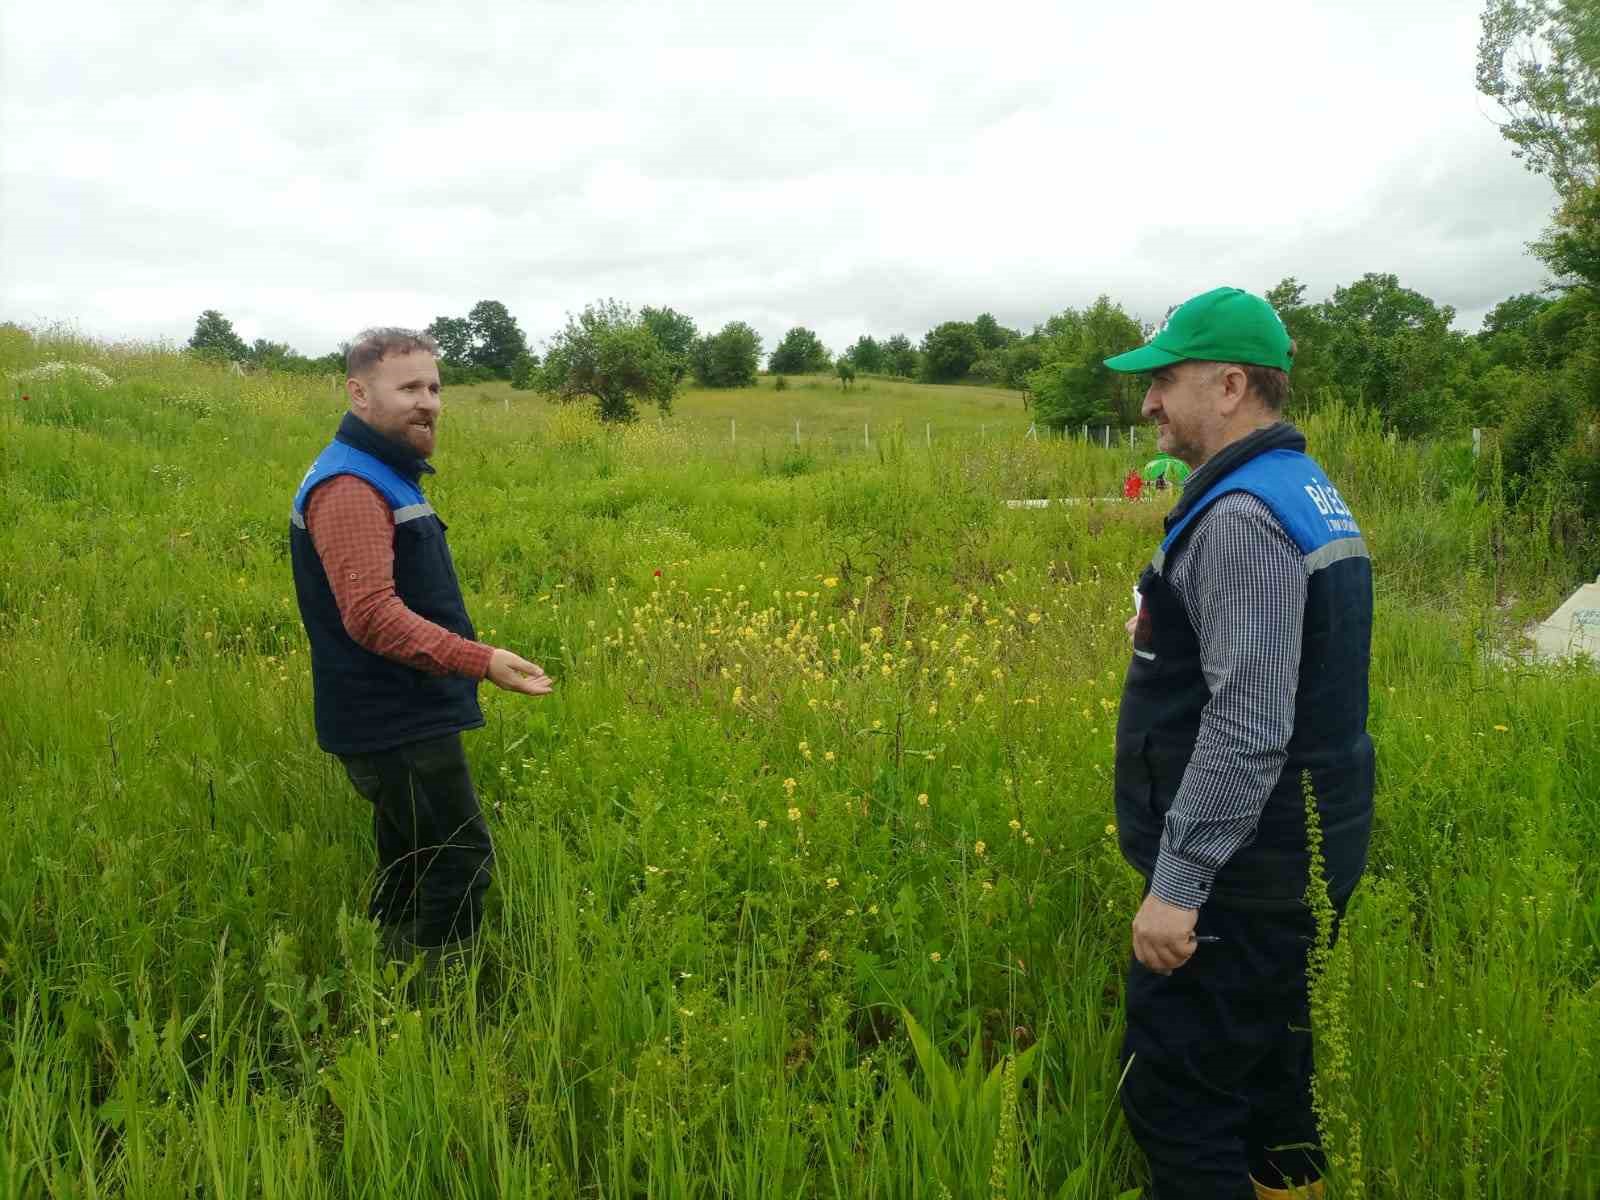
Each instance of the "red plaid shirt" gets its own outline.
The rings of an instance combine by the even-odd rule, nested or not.
[[[486,677],[494,648],[456,635],[407,608],[394,589],[394,521],[390,507],[378,490],[356,476],[340,475],[315,489],[306,506],[306,527],[328,578],[346,631],[357,644],[373,653],[434,675],[458,675],[478,679]]]

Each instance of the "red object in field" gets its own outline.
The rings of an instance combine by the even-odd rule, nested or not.
[[[1123,495],[1125,499],[1136,500],[1141,497],[1143,482],[1138,470],[1131,470],[1125,478],[1123,488]]]
[[[662,573],[659,568],[654,570],[654,577],[659,578]]]

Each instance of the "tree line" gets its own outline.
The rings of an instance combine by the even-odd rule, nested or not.
[[[1600,36],[1600,0],[1486,0],[1477,65],[1477,88],[1500,106],[1513,155],[1554,183],[1559,200],[1549,228],[1530,248],[1553,272],[1546,289],[1506,298],[1473,333],[1453,328],[1456,312],[1384,273],[1368,273],[1314,301],[1292,275],[1264,291],[1297,342],[1292,384],[1296,412],[1337,404],[1370,410],[1398,435],[1421,438],[1479,427],[1496,429],[1512,495],[1529,495],[1539,486],[1600,521]],[[703,334],[690,317],[667,306],[633,309],[610,299],[587,306],[550,339],[541,360],[503,303],[484,299],[462,317],[440,316],[427,328],[440,344],[445,383],[500,378],[561,400],[591,402],[605,421],[631,421],[642,403],[667,411],[685,378],[712,389],[755,385],[763,356],[762,338],[748,323],[735,321]],[[938,323],[921,337],[861,335],[836,356],[809,327],[792,327],[766,356],[768,371],[779,376],[836,371],[845,386],[859,373],[940,383],[979,383],[1019,390],[1034,422],[1048,429],[1139,421],[1142,382],[1106,371],[1103,359],[1144,342],[1152,330],[1104,294],[1085,308],[1065,308],[1025,332],[1001,325],[992,313]],[[341,370],[342,350],[312,360],[264,338],[247,345],[220,311],[208,310],[198,319],[190,350],[275,370]]]

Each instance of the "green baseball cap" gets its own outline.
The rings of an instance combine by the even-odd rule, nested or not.
[[[1181,361],[1194,360],[1261,365],[1289,372],[1292,366],[1292,339],[1275,310],[1263,298],[1237,288],[1219,287],[1187,300],[1173,312],[1145,345],[1104,360],[1104,365],[1114,371],[1130,373],[1150,372]]]

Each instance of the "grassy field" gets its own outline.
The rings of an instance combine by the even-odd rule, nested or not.
[[[881,384],[842,397],[826,388],[683,396],[675,419],[609,432],[523,392],[469,387],[449,396],[430,497],[443,514],[479,633],[544,663],[560,687],[546,702],[485,690],[488,727],[466,739],[498,843],[499,872],[480,954],[430,976],[381,960],[361,912],[372,859],[367,812],[312,738],[307,660],[285,553],[288,499],[341,409],[327,384],[281,376],[236,377],[167,355],[44,342],[0,331],[0,793],[11,832],[0,844],[0,1197],[1108,1197],[1138,1189],[1142,1171],[1115,1104],[1120,982],[1138,886],[1111,837],[1110,769],[1130,582],[1159,537],[1160,505],[1093,504],[1012,512],[1007,496],[1095,496],[1111,491],[1131,458],[1080,444],[1023,440],[1026,418],[1005,394]],[[1306,422],[1312,446],[1366,526],[1379,581],[1371,727],[1381,756],[1374,856],[1320,997],[1326,1114],[1342,1197],[1591,1197],[1600,1195],[1600,685],[1592,671],[1525,667],[1501,652],[1523,620],[1550,609],[1580,572],[1545,528],[1481,497],[1465,446],[1394,444],[1364,420],[1339,412]],[[73,373],[15,378],[49,356],[98,363],[109,387]],[[864,409],[905,427],[867,450],[850,439]]]
[[[785,390],[777,391],[774,378],[762,377],[756,387],[745,389],[686,389],[676,398],[671,416],[663,419],[652,408],[642,416],[646,424],[665,422],[702,440],[708,449],[763,449],[778,455],[798,445],[810,454],[869,450],[881,440],[914,442],[927,448],[933,440],[1012,440],[1031,423],[1020,393],[999,388],[921,384],[879,377],[863,377],[845,391],[834,376],[787,376]],[[549,413],[551,408],[529,393],[516,391],[504,382],[464,386],[458,393],[465,402],[519,405],[533,421]]]

